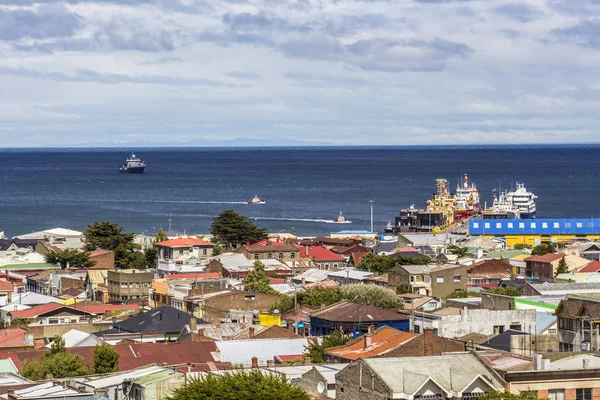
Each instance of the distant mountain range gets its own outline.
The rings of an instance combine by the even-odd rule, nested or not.
[[[75,144],[54,144],[41,147],[59,148],[78,147],[104,147],[113,148],[134,147],[138,148],[157,147],[290,147],[313,146],[336,146],[335,143],[324,141],[305,141],[289,139],[260,139],[241,137],[229,140],[219,140],[215,141],[203,139],[197,139],[186,141],[146,141],[124,142],[91,142]]]

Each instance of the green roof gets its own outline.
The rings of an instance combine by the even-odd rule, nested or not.
[[[165,370],[167,371],[163,371],[151,374],[135,379],[135,383],[142,385],[146,385],[166,380],[167,378],[179,376],[174,371],[170,370]]]
[[[504,251],[492,252],[488,253],[488,256],[495,259],[509,259],[522,254],[529,254],[525,251],[521,250],[508,250]]]
[[[60,266],[55,264],[41,263],[30,263],[28,264],[11,264],[0,266],[0,270],[41,270],[60,269]]]
[[[572,282],[576,283],[585,282],[589,279],[590,275],[591,274],[579,274],[563,273],[557,275],[554,280],[557,283],[567,283]]]
[[[12,360],[11,358],[7,358],[9,359],[0,360],[0,373],[11,373],[18,374],[19,372]]]

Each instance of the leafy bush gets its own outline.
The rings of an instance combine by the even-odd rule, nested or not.
[[[355,284],[343,286],[340,290],[341,297],[359,303],[371,305],[379,308],[390,309],[394,309],[402,307],[403,301],[392,289],[386,289],[376,285],[369,285]]]

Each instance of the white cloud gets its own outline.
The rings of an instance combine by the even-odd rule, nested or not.
[[[0,134],[5,145],[138,141],[229,139],[238,137],[283,138],[312,141],[324,140],[341,144],[402,144],[597,141],[599,86],[596,75],[600,61],[599,29],[600,5],[597,0],[520,0],[508,2],[500,0],[409,0],[401,2],[370,0],[302,1],[244,0],[138,0],[127,2],[112,0],[5,0],[0,7]]]

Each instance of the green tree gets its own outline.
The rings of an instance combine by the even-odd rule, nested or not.
[[[341,300],[341,295],[339,289],[319,287],[316,287],[305,291],[297,293],[297,299],[298,303],[314,309],[319,308],[322,304],[328,306],[337,302]]]
[[[426,256],[414,257],[405,256],[401,254],[396,254],[394,257],[395,264],[398,265],[425,265],[429,264],[432,260]]]
[[[412,286],[409,284],[401,284],[396,287],[396,294],[399,294],[397,295],[412,293]]]
[[[512,287],[507,287],[503,288],[501,287],[497,287],[499,288],[490,289],[486,290],[485,293],[489,293],[507,296],[513,297],[517,297],[522,295],[518,290]]]
[[[246,217],[239,214],[232,210],[225,210],[218,216],[214,218],[209,230],[213,236],[215,242],[223,244],[236,246],[248,243],[255,243],[264,239],[268,236],[266,228],[259,228]]]
[[[154,242],[157,243],[163,242],[169,240],[167,235],[161,226],[157,232],[157,233],[155,236]]]
[[[560,260],[557,267],[555,274],[555,278],[558,274],[567,273],[569,273],[568,268],[565,257],[563,256]]]
[[[389,271],[394,265],[394,259],[388,256],[384,255],[377,255],[373,253],[369,253],[365,255],[357,266],[358,269],[378,273],[385,273]]]
[[[50,351],[43,356],[48,357],[56,355],[56,354],[66,352],[66,345],[64,339],[59,335],[55,335],[52,343],[51,344]]]
[[[261,261],[257,260],[254,263],[254,267],[247,275],[245,281],[244,290],[249,291],[262,293],[267,294],[279,295],[279,293],[269,286],[270,278],[266,274],[264,269],[264,265]]]
[[[328,336],[323,337],[322,343],[320,345],[315,341],[310,344],[307,349],[307,354],[310,358],[312,363],[317,364],[321,364],[325,362],[325,350],[329,348],[337,347],[342,346],[348,343],[352,338],[346,335],[342,331],[336,330]]]
[[[92,223],[84,232],[85,238],[85,251],[92,251],[99,248],[107,250],[111,250],[115,252],[115,266],[122,269],[135,268],[144,268],[147,264],[144,255],[134,243],[134,233],[123,233],[124,228],[115,223],[104,221],[97,222]]]
[[[555,251],[555,247],[553,243],[543,243],[538,245],[533,248],[531,254],[534,255],[543,255],[556,252]]]
[[[21,373],[26,378],[37,381],[46,379],[47,375],[57,379],[87,375],[91,374],[92,370],[86,365],[84,359],[80,355],[67,353],[64,340],[59,336],[55,336],[49,352],[45,353],[43,356],[36,359],[24,362]]]
[[[532,246],[528,244],[524,243],[518,243],[513,246],[513,249],[517,250],[530,249],[532,248]]]
[[[454,245],[449,245],[447,248],[450,253],[451,254],[456,255],[458,259],[459,258],[463,257],[469,254],[469,249],[466,247],[461,247]]]
[[[456,291],[455,291],[446,296],[446,299],[467,298],[469,297],[469,292],[466,290],[458,290]]]
[[[153,245],[146,248],[143,253],[144,255],[145,261],[145,265],[148,267],[153,268],[157,266],[158,258],[158,252],[157,247]]]
[[[222,254],[223,250],[221,246],[217,243],[215,243],[213,247],[212,254],[213,257]]]
[[[282,295],[281,294],[280,299],[277,303],[272,304],[272,306],[268,309],[271,313],[277,310],[282,314],[287,312],[293,310],[295,305],[294,303],[294,299],[291,297],[287,295]]]
[[[359,303],[371,305],[378,308],[389,309],[396,309],[402,307],[404,301],[393,290],[374,285],[353,284],[341,287],[340,291],[342,299],[347,299]]]
[[[242,370],[218,375],[207,374],[189,382],[166,397],[166,400],[207,400],[211,399],[232,400],[309,400],[309,396],[300,387],[289,382],[284,376],[272,374],[265,374],[255,369],[247,372]]]
[[[478,399],[483,400],[537,400],[537,392],[533,391],[524,391],[518,394],[514,394],[506,392],[500,392],[491,390],[493,391],[485,393],[478,397]]]
[[[97,345],[94,349],[94,370],[96,374],[102,374],[119,371],[119,354],[114,348],[103,343],[102,345]]]
[[[95,265],[95,262],[89,260],[89,252],[85,251],[81,252],[75,249],[66,249],[59,252],[54,251],[50,251],[45,257],[45,261],[50,264],[57,264],[63,269],[68,268],[82,269],[86,269],[91,267]]]

